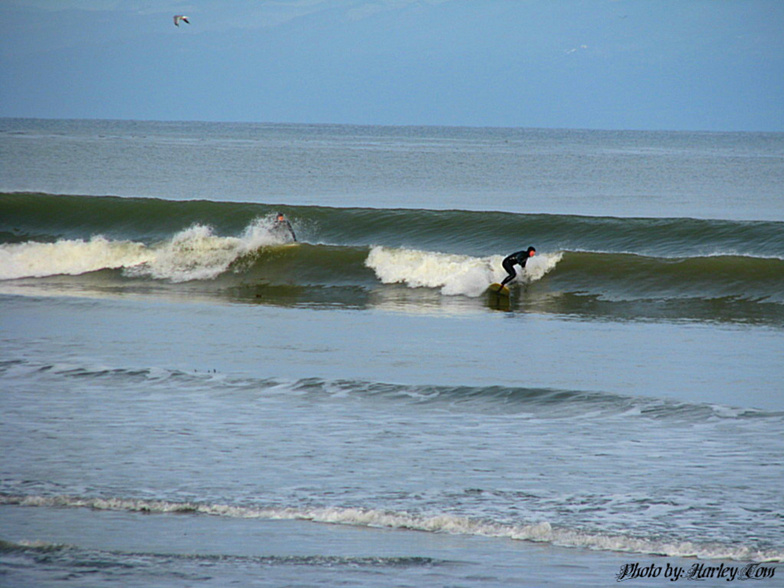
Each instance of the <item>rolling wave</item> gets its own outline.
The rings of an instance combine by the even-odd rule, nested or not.
[[[623,219],[451,211],[339,209],[208,202],[171,202],[161,200],[3,193],[0,197],[0,275],[3,291],[45,287],[50,292],[120,289],[183,292],[284,303],[297,290],[299,302],[316,303],[329,291],[329,302],[361,307],[398,289],[430,291],[434,296],[480,299],[489,284],[503,279],[502,259],[507,252],[535,243],[539,251],[516,280],[520,287],[511,307],[544,312],[652,317],[784,323],[784,223],[673,219]],[[274,231],[273,213],[280,209],[290,217],[301,242],[293,244]]]

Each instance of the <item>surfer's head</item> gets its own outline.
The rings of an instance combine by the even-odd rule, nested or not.
[[[277,213],[276,216],[276,220],[279,221],[283,221],[285,220],[285,216],[281,213]]]
[[[535,255],[536,251],[536,250],[534,247],[530,246],[527,250],[528,257],[532,257]]]

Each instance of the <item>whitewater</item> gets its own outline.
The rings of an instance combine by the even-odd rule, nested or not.
[[[226,272],[240,273],[247,270],[247,260],[265,251],[273,251],[280,246],[294,246],[275,232],[273,216],[254,220],[238,237],[223,237],[216,235],[210,226],[195,225],[177,233],[169,240],[149,245],[140,242],[110,240],[100,235],[89,238],[58,240],[53,243],[29,242],[0,246],[0,280],[63,275],[80,275],[107,269],[120,269],[125,277],[149,277],[174,283],[196,280],[211,280]],[[372,246],[364,263],[373,270],[382,283],[404,283],[412,287],[440,288],[443,294],[476,297],[484,293],[488,284],[502,279],[507,273],[501,268],[502,255],[480,258],[417,250]],[[558,263],[561,255],[553,254],[531,260],[520,282],[538,280]]]

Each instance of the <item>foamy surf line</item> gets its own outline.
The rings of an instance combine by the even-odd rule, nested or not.
[[[122,511],[127,512],[193,514],[233,518],[279,520],[298,520],[365,527],[412,530],[422,532],[468,535],[545,543],[560,547],[631,553],[672,557],[760,562],[784,562],[784,552],[772,550],[759,550],[744,546],[732,546],[717,544],[699,544],[687,541],[663,541],[556,528],[545,522],[515,525],[485,521],[447,514],[430,516],[372,509],[327,507],[319,508],[269,507],[256,507],[115,498],[88,498],[69,496],[24,496],[0,494],[0,505],[60,508],[87,508],[102,511]]]

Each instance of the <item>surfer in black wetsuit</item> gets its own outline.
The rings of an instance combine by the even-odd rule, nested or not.
[[[507,271],[508,275],[501,283],[502,287],[517,277],[516,271],[513,265],[517,264],[521,266],[521,268],[525,268],[527,260],[535,255],[536,251],[534,247],[530,246],[524,251],[519,251],[511,254],[502,261],[502,267]]]
[[[284,238],[290,237],[293,242],[297,241],[294,231],[289,221],[285,217],[282,213],[277,213],[273,229],[276,234]]]

